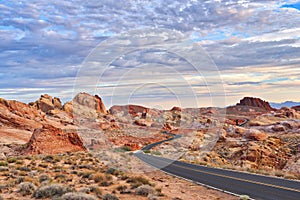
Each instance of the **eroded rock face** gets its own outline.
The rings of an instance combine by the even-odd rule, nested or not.
[[[300,114],[294,109],[289,108],[285,107],[284,107],[279,110],[278,111],[275,115],[275,116],[283,118],[296,119],[300,119]]]
[[[78,104],[96,111],[97,113],[106,114],[107,114],[107,111],[105,106],[101,98],[97,95],[93,96],[87,93],[80,93],[76,95],[73,100],[73,104]]]
[[[37,109],[41,110],[46,113],[52,110],[57,109],[62,109],[62,104],[59,98],[56,97],[52,98],[53,97],[47,94],[43,94],[45,95],[41,95],[41,97],[35,102],[29,104]]]
[[[33,130],[42,126],[42,121],[44,120],[45,114],[44,114],[32,107],[24,103],[19,102],[14,100],[7,100],[0,98],[0,123],[3,126],[20,129],[25,130]]]
[[[250,129],[250,131],[249,129],[247,133],[246,136],[249,140],[250,139],[260,141],[265,140],[269,137],[268,136],[267,134],[255,129]]]
[[[118,105],[114,106],[113,105],[110,109],[110,113],[112,114],[116,114],[122,112],[124,113],[124,115],[130,114],[131,116],[135,116],[139,114],[137,113],[147,113],[149,112],[149,108],[143,107],[144,106],[134,105],[116,106]]]
[[[50,125],[45,125],[41,128],[37,129],[34,131],[32,136],[26,147],[23,151],[23,153],[28,154],[55,154],[80,151],[84,151],[87,149],[83,146],[83,142],[82,140],[77,133],[67,133],[60,129]]]
[[[291,107],[291,109],[293,109],[299,112],[300,112],[300,105],[298,106]]]
[[[258,107],[263,109],[267,111],[271,111],[275,110],[275,109],[271,107],[269,103],[258,98],[250,97],[245,97],[241,100],[239,101],[241,102],[236,105],[241,106],[245,106]]]

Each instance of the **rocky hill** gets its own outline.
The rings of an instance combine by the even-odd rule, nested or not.
[[[272,108],[269,103],[265,101],[260,99],[260,98],[249,97],[245,97],[236,105],[239,106],[245,106],[256,107],[261,108],[267,111],[272,111],[277,109]]]

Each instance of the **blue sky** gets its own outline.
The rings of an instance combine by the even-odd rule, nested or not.
[[[22,1],[9,0],[11,1],[0,1],[0,60],[0,97],[28,102],[37,99],[41,93],[48,93],[53,96],[57,96],[65,100],[71,99],[74,92],[74,84],[78,77],[78,73],[84,62],[93,49],[103,41],[122,35],[134,30],[146,30],[151,28],[172,30],[191,42],[201,46],[217,67],[218,72],[215,76],[222,80],[223,92],[217,91],[214,96],[226,96],[226,100],[216,101],[215,106],[225,104],[233,104],[244,96],[256,96],[270,101],[277,102],[288,100],[300,101],[300,44],[299,40],[300,20],[299,0],[194,0],[162,0],[158,1],[140,0],[131,1],[95,0],[86,1],[72,0],[48,1],[40,0]],[[122,82],[122,93],[135,91],[130,98],[114,93],[115,103],[119,104],[132,103],[138,103],[150,106],[157,106],[162,103],[168,107],[174,104],[194,107],[193,98],[200,102],[200,106],[212,105],[211,88],[216,82],[215,78],[209,77],[210,82],[203,82],[207,77],[200,78],[188,70],[182,59],[173,55],[150,51],[133,53],[117,58],[115,62],[111,64],[110,69],[118,69],[118,73],[114,71],[107,71],[102,83],[103,89],[99,83],[92,86],[104,99],[109,106],[112,101],[111,90],[118,90],[118,80],[116,76],[120,77],[120,70],[125,73],[136,67],[147,65],[157,69],[174,69],[182,75],[182,82],[171,81],[169,72],[164,73],[150,72],[156,74],[151,81],[156,83],[151,86],[139,87],[143,82],[140,77],[134,74]],[[194,92],[194,97],[184,93],[187,89],[178,83],[185,85],[189,84]],[[168,80],[170,85],[157,85],[157,76],[161,80]],[[179,103],[175,91],[185,97]],[[92,74],[99,75],[99,68],[95,68]]]

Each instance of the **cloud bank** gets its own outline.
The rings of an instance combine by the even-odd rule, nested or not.
[[[299,37],[300,21],[299,1],[257,0],[240,0],[236,1],[226,0],[190,0],[176,1],[172,0],[156,1],[139,0],[131,1],[94,0],[83,2],[78,0],[64,1],[13,1],[0,1],[0,45],[1,49],[0,58],[0,95],[5,98],[26,101],[34,100],[41,93],[47,93],[67,99],[72,98],[74,82],[78,72],[84,60],[97,45],[109,38],[128,33],[132,30],[142,30],[150,28],[163,28],[177,31],[193,43],[201,45],[217,66],[223,81],[228,105],[245,95],[258,96],[273,101],[281,101],[286,99],[299,101],[299,73],[300,61],[299,57],[300,47]],[[124,55],[111,64],[110,68],[127,71],[131,67],[136,67],[146,63],[175,69],[184,75],[185,80],[189,80],[195,87],[196,93],[203,102],[209,102],[209,92],[201,87],[204,83],[194,74],[188,74],[182,59],[178,56],[150,51],[142,51],[131,54]],[[175,103],[169,94],[163,97],[161,95],[169,92],[162,86],[156,85],[152,93],[136,95],[142,102],[152,98],[163,99],[170,104]],[[106,84],[96,90],[108,101],[111,97],[105,91],[115,84],[114,75],[112,71],[106,75]],[[125,81],[122,87],[124,94],[133,87],[131,83],[137,81],[133,77]],[[159,80],[171,75],[161,72]],[[141,46],[144,41],[139,41]]]

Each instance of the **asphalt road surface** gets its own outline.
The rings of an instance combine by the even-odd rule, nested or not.
[[[194,182],[207,185],[214,188],[240,195],[247,195],[254,199],[261,200],[300,200],[300,182],[278,178],[246,173],[228,170],[214,168],[186,163],[156,156],[146,154],[142,151],[140,151],[134,154],[135,156],[144,162],[160,170],[179,177],[187,179]],[[164,142],[181,137],[178,135],[174,135],[174,137],[169,139],[151,144],[141,150],[149,150],[153,147]]]

